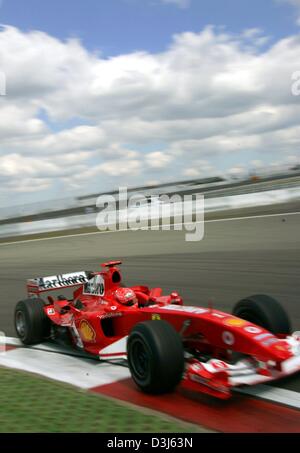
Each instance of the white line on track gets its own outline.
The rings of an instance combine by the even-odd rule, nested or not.
[[[100,231],[85,233],[81,233],[66,235],[62,235],[50,237],[36,238],[18,241],[0,243],[0,247],[13,245],[52,240],[65,239],[72,238],[80,236],[90,236],[102,234],[109,234],[123,232],[134,231],[129,229],[122,229],[114,231]],[[205,223],[213,223],[222,222],[239,221],[246,220],[267,218],[278,217],[284,217],[291,216],[300,215],[300,212],[291,212],[287,213],[269,214],[252,216],[238,217],[220,219],[208,220],[204,220]],[[164,228],[171,228],[175,226],[182,226],[182,224],[174,224],[172,225],[164,225]],[[190,222],[185,224],[187,226],[192,226],[196,224],[202,222]],[[155,231],[150,228],[143,228],[137,231]],[[160,229],[156,231],[164,231]]]
[[[244,394],[253,396],[256,398],[265,400],[273,402],[294,408],[300,409],[300,393],[293,391],[281,388],[268,386],[261,384],[263,385],[258,385],[251,387],[239,388],[235,389],[236,392]]]

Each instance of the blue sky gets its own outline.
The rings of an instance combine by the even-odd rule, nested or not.
[[[277,39],[297,32],[298,28],[295,22],[295,10],[288,2],[272,0],[191,0],[189,7],[181,8],[171,3],[165,3],[161,0],[55,0],[49,1],[33,0],[4,0],[0,12],[0,21],[5,24],[13,25],[24,31],[35,29],[44,31],[63,40],[70,37],[78,37],[89,50],[100,50],[104,56],[109,56],[126,53],[137,50],[147,50],[151,52],[158,52],[164,50],[170,43],[172,34],[187,31],[198,32],[209,24],[224,26],[226,30],[235,33],[239,33],[246,28],[260,28],[272,37],[270,43]]]
[[[291,77],[300,67],[300,0],[35,0],[0,0],[0,74],[6,78],[7,94],[0,97],[0,207],[18,204],[103,191],[121,186],[133,186],[222,174],[246,175],[251,171],[300,163],[300,98],[291,94]]]

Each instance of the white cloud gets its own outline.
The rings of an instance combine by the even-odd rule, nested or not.
[[[200,176],[201,175],[201,171],[199,169],[195,168],[188,168],[183,171],[183,175],[187,177],[195,178]]]
[[[147,163],[150,168],[159,169],[167,167],[173,159],[172,156],[169,155],[165,152],[160,151],[156,151],[148,154],[147,153],[146,160]]]
[[[185,168],[182,173],[185,176],[191,178],[203,177],[207,177],[213,175],[217,175],[217,170],[211,165],[210,165],[208,161],[204,160],[197,160],[193,162],[194,166],[192,167]]]
[[[116,163],[115,161],[108,161],[100,165],[91,171],[98,176],[104,173],[110,176],[117,176],[115,177],[126,175],[134,176],[139,174],[141,167],[141,163],[137,160],[121,160]]]
[[[245,176],[247,172],[244,166],[242,165],[238,165],[234,167],[232,167],[229,171],[230,175],[233,176],[240,177]]]
[[[300,36],[293,36],[281,40],[266,50],[261,50],[261,40],[267,39],[259,29],[246,30],[239,36],[217,31],[210,26],[199,33],[186,32],[175,36],[169,48],[158,54],[138,52],[105,59],[86,50],[77,40],[63,42],[44,33],[34,31],[26,33],[12,27],[0,29],[1,67],[7,77],[7,96],[0,97],[0,200],[9,202],[11,192],[32,192],[30,197],[38,197],[38,186],[47,198],[68,193],[75,189],[85,193],[104,190],[122,184],[137,185],[149,180],[167,180],[222,171],[240,165],[232,165],[233,160],[246,167],[256,160],[264,162],[287,161],[289,156],[298,156],[300,148],[300,99],[291,95],[291,74],[299,69],[300,53]],[[228,155],[230,163],[225,163]]]

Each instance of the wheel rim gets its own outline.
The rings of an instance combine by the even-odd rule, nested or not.
[[[131,360],[130,360],[133,371],[136,377],[140,380],[145,380],[149,373],[149,368],[150,364],[149,359],[149,355],[145,346],[144,343],[139,340],[134,340],[131,346]]]
[[[20,337],[20,338],[24,338],[26,335],[26,330],[27,332],[26,326],[26,322],[24,313],[21,311],[17,311],[16,316],[16,328],[17,332]]]

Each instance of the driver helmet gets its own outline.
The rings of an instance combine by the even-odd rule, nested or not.
[[[124,305],[130,306],[135,305],[138,301],[135,293],[132,289],[128,288],[125,288],[121,287],[123,288],[118,288],[115,292],[115,296],[118,302]]]

